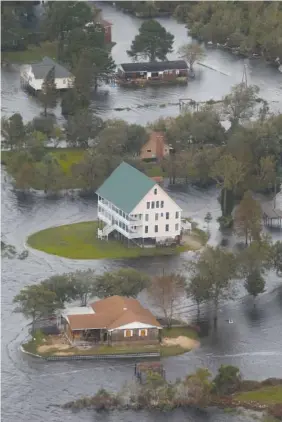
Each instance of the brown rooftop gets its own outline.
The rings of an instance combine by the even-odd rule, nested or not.
[[[136,299],[117,296],[113,296],[96,302],[95,302],[90,305],[93,309],[95,313],[93,314],[77,315],[68,315],[69,324],[72,330],[95,329],[100,329],[104,328],[110,330],[115,329],[124,325],[129,324],[134,322],[138,322],[162,328],[160,324],[149,310],[144,308]]]

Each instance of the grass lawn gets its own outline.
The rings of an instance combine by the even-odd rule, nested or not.
[[[27,240],[28,245],[34,248],[50,254],[72,259],[107,259],[132,258],[144,256],[173,255],[190,249],[189,245],[181,246],[174,248],[141,248],[133,246],[128,248],[127,246],[118,241],[106,241],[97,239],[97,221],[90,221],[46,229],[31,235]]]
[[[42,60],[45,55],[55,60],[57,56],[57,46],[56,42],[52,42],[46,41],[47,42],[42,42],[40,46],[36,46],[32,45],[28,47],[28,49],[21,51],[2,52],[2,61],[7,61],[11,63],[20,64],[27,64],[38,61]]]
[[[252,401],[267,405],[282,404],[282,385],[277,385],[279,386],[269,386],[261,388],[257,390],[246,392],[239,393],[234,395],[234,398],[241,401],[241,402],[248,401],[246,402]]]

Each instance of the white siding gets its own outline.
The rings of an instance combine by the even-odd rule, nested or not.
[[[181,209],[166,193],[157,183],[146,195],[135,208],[132,212],[132,214],[142,214],[142,233],[140,233],[140,237],[147,238],[165,239],[170,237],[174,238],[180,234],[181,230]],[[155,226],[158,226],[158,231],[155,233]],[[150,205],[150,209],[147,208],[147,201]],[[148,233],[145,232],[146,225],[148,228]],[[146,215],[148,215],[148,221],[146,221]],[[154,208],[152,208],[152,203],[153,201]],[[163,201],[163,208],[161,206]],[[168,231],[166,228],[168,224]],[[155,189],[157,193],[155,195]],[[168,212],[168,218],[166,217]],[[178,212],[178,217],[176,218],[177,214]]]
[[[158,240],[173,238],[180,235],[181,231],[181,216],[182,210],[157,183],[152,188],[129,215],[118,209],[110,202],[98,196],[98,218],[109,226],[115,225],[115,229],[128,238],[134,239],[139,238],[152,238]],[[147,208],[147,203],[150,203],[150,209]],[[157,225],[157,232],[154,230]],[[154,206],[152,209],[152,202]]]
[[[24,67],[21,73],[21,75],[24,79],[34,90],[38,91],[42,89],[42,85],[44,81],[44,79],[36,79],[32,70],[31,66],[29,65]],[[56,87],[58,90],[65,89],[72,87],[74,82],[74,77],[70,77],[68,78],[57,78],[55,79]]]

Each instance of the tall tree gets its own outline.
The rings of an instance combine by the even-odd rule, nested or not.
[[[65,180],[65,175],[60,165],[56,159],[50,154],[46,154],[41,162],[37,165],[37,176],[39,184],[43,187],[45,193],[49,192],[54,193],[58,192],[61,189],[63,189]]]
[[[220,157],[215,163],[211,171],[211,176],[223,190],[223,216],[227,215],[227,191],[233,191],[244,178],[245,169],[241,162],[240,162],[230,154],[225,154]]]
[[[42,101],[44,109],[44,115],[47,116],[47,109],[49,108],[53,108],[56,106],[57,98],[57,93],[55,81],[55,65],[47,74],[44,80],[42,85],[42,89],[39,95],[39,99]]]
[[[54,275],[47,279],[42,281],[41,283],[46,289],[55,293],[63,308],[65,303],[73,301],[77,298],[77,293],[75,284],[71,278],[69,274],[64,274],[60,275]]]
[[[185,287],[185,279],[182,275],[174,273],[164,274],[161,276],[157,276],[152,278],[151,286],[149,288],[149,293],[153,303],[155,307],[159,309],[163,314],[165,318],[166,324],[170,327],[172,323],[173,316],[175,315],[177,306],[180,302],[184,295]]]
[[[190,70],[193,70],[193,66],[195,62],[204,58],[205,56],[205,52],[204,50],[199,44],[195,43],[191,43],[189,44],[185,44],[180,47],[178,51],[178,55],[189,63]]]
[[[45,19],[45,26],[49,39],[54,40],[58,40],[58,57],[60,61],[64,53],[64,47],[66,35],[72,30],[76,28],[82,28],[90,21],[93,16],[90,5],[87,2],[81,1],[68,2],[70,1],[62,2],[52,1],[47,3]]]
[[[278,241],[274,243],[272,249],[272,260],[273,266],[276,271],[276,273],[278,276],[282,276],[282,242],[280,241]]]
[[[194,283],[205,283],[208,296],[213,305],[214,311],[213,319],[215,328],[217,324],[219,303],[223,300],[230,299],[234,299],[234,291],[231,282],[236,276],[236,260],[233,254],[228,252],[221,248],[208,246],[201,254],[198,260],[192,263],[190,269],[192,273]]]
[[[76,111],[74,115],[69,117],[65,126],[66,139],[68,144],[73,147],[87,148],[89,145],[89,141],[94,139],[102,129],[104,124],[102,119],[96,116],[90,111],[86,109],[82,109]]]
[[[57,310],[60,309],[61,305],[55,293],[47,289],[42,285],[31,285],[33,286],[28,286],[22,289],[18,295],[16,295],[13,301],[16,305],[15,311],[22,313],[27,318],[32,318],[32,331],[34,331],[34,324],[38,319],[50,316]]]
[[[245,237],[245,243],[246,245],[253,240],[259,240],[262,228],[261,225],[262,214],[261,207],[258,201],[254,199],[251,192],[247,191],[244,195],[243,198],[237,208],[236,207],[234,222],[235,220],[235,229],[236,233]]]
[[[87,306],[88,301],[91,297],[95,296],[95,292],[94,287],[96,282],[96,278],[95,273],[91,268],[87,270],[78,270],[75,272],[69,274],[69,279],[72,286],[74,286],[75,295],[75,299],[80,299],[80,306]]]
[[[191,278],[188,285],[186,289],[187,296],[193,300],[196,303],[197,307],[197,318],[199,321],[200,315],[200,305],[205,302],[209,300],[209,294],[208,287],[209,287],[206,279],[202,277],[198,277],[200,276],[198,274],[194,274]]]
[[[4,146],[12,150],[19,149],[23,148],[25,143],[25,128],[21,114],[15,112],[10,118],[2,117],[1,126],[1,133],[4,139]]]
[[[138,60],[138,58],[149,59],[149,61],[166,60],[167,54],[172,53],[173,49],[174,36],[170,33],[158,22],[154,20],[149,20],[144,22],[143,22],[139,30],[139,33],[132,42],[130,50],[127,51],[127,54],[135,60]]]
[[[240,275],[244,280],[245,286],[249,294],[255,297],[260,293],[264,292],[265,284],[264,276],[266,272],[271,268],[272,262],[272,247],[267,238],[263,238],[259,241],[253,241],[248,248],[244,249],[238,256],[238,267]]]
[[[259,92],[259,88],[253,85],[247,86],[243,83],[236,85],[232,88],[231,93],[225,96],[224,99],[225,114],[229,116],[229,120],[233,126],[238,124],[242,120],[249,119],[252,117],[257,99],[257,95]]]
[[[149,282],[149,277],[145,274],[133,269],[129,268],[124,268],[119,270],[105,273],[97,278],[96,283],[94,287],[95,295],[102,298],[116,295],[136,298],[138,294],[148,286]]]

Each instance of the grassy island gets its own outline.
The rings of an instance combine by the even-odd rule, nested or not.
[[[196,331],[190,327],[182,326],[184,327],[163,328],[163,342],[159,345],[104,345],[85,348],[76,347],[69,344],[64,336],[58,335],[44,335],[41,331],[37,331],[31,339],[26,343],[22,345],[24,351],[45,358],[53,356],[65,356],[108,355],[123,355],[135,353],[159,353],[161,357],[166,357],[179,355],[188,352],[192,349],[199,346],[198,335]]]
[[[110,241],[98,240],[97,235],[98,222],[93,221],[79,223],[50,228],[38,232],[31,235],[27,240],[28,245],[35,249],[51,254],[72,259],[110,259],[131,258],[151,256],[171,255],[190,250],[195,250],[200,249],[203,244],[198,232],[192,233],[190,243],[188,238],[185,245],[174,248],[170,247],[164,248],[142,248],[135,246],[127,247],[127,245],[120,242],[111,240]]]

